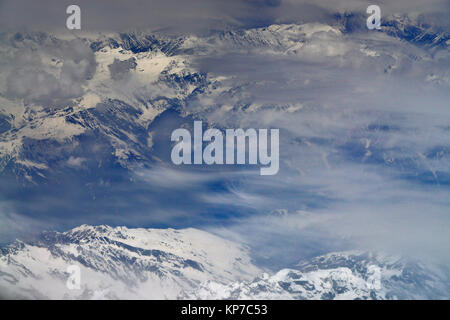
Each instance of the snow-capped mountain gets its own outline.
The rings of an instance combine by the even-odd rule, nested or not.
[[[19,234],[30,235],[49,228],[86,223],[165,225],[180,228],[188,226],[222,226],[222,222],[238,223],[253,215],[259,227],[261,215],[282,208],[288,217],[293,212],[312,209],[312,219],[299,218],[298,228],[316,221],[315,210],[325,211],[340,203],[349,204],[352,214],[343,221],[361,220],[352,227],[329,237],[364,239],[364,225],[378,224],[371,237],[386,237],[382,243],[391,248],[391,241],[400,241],[398,247],[416,247],[406,241],[423,231],[417,241],[435,239],[423,245],[438,256],[445,248],[450,158],[448,109],[450,41],[449,32],[409,17],[383,17],[381,30],[367,31],[365,14],[338,14],[326,23],[278,24],[242,29],[227,29],[204,35],[171,36],[158,32],[100,33],[53,34],[40,32],[0,34],[0,243],[9,242]],[[260,276],[265,271],[252,263],[248,248],[196,229],[164,230],[83,226],[64,233],[46,232],[36,242],[17,242],[2,249],[0,260],[0,296],[20,298],[186,298],[361,299],[448,298],[448,275],[428,266],[403,259],[358,253],[336,253],[303,262],[294,268]],[[195,118],[214,128],[280,128],[280,175],[263,181],[238,171],[247,168],[236,166],[237,175],[215,167],[186,166],[174,168],[170,158],[170,133],[176,128],[189,128]],[[81,267],[82,290],[67,290],[68,265]],[[412,221],[405,240],[390,236],[404,220]],[[365,209],[372,209],[378,215],[366,221]],[[317,224],[326,225],[327,215],[317,214]],[[242,231],[264,239],[265,233]],[[268,259],[277,255],[267,251]]]
[[[38,240],[26,243],[18,241],[1,249],[0,264],[0,294],[4,298],[48,299],[246,299],[446,299],[450,296],[448,275],[418,262],[413,262],[396,257],[357,252],[332,253],[299,263],[295,269],[284,269],[272,275],[252,264],[247,247],[196,229],[131,229],[123,227],[95,226],[84,225],[63,233],[44,232]],[[80,268],[81,289],[69,289],[66,284],[69,278],[68,267],[74,265]]]
[[[46,232],[35,242],[26,243],[18,241],[2,249],[0,259],[0,295],[4,298],[51,299],[174,299],[184,290],[196,288],[200,283],[210,280],[226,283],[239,280],[250,279],[262,271],[251,263],[247,248],[197,229],[128,229],[124,227],[94,226],[84,225],[63,233]],[[67,268],[72,265],[80,266],[81,289],[69,290],[66,285],[69,275]]]
[[[186,66],[183,56],[172,57],[166,49],[166,44],[156,41],[147,44],[149,36],[142,35],[137,41],[135,35],[120,35],[117,40],[101,37],[94,40],[86,38],[75,44],[48,34],[17,34],[2,40],[6,43],[3,53],[5,62],[17,55],[24,55],[23,59],[38,59],[39,64],[32,66],[23,66],[24,78],[38,69],[40,74],[44,74],[61,89],[70,91],[74,84],[83,86],[68,99],[55,99],[51,93],[40,94],[37,86],[32,87],[33,95],[21,100],[9,83],[17,70],[4,71],[1,76],[0,113],[1,134],[0,149],[0,170],[6,175],[11,174],[23,182],[30,184],[53,180],[55,171],[64,172],[95,166],[107,166],[109,162],[125,167],[137,162],[152,162],[151,139],[147,129],[152,120],[165,110],[181,104],[196,88],[205,86],[205,78]],[[65,46],[71,47],[82,46],[87,52],[87,56],[81,55],[71,60],[58,51]],[[66,71],[65,65],[73,63],[75,68],[85,68],[86,81],[81,79],[64,81],[64,77],[72,77],[72,70]],[[47,143],[52,143],[51,155],[42,145]],[[92,159],[92,142],[96,145],[96,160]],[[38,48],[38,54],[27,52],[32,46]],[[67,151],[72,155],[67,157]]]
[[[199,96],[213,102],[229,96],[234,108],[254,111],[261,107],[300,109],[301,103],[297,105],[272,104],[264,105],[239,96],[247,89],[240,82],[230,86],[226,75],[201,73],[195,62],[200,56],[220,57],[224,55],[253,53],[297,57],[315,64],[317,56],[341,64],[344,56],[355,57],[346,64],[375,64],[381,72],[392,73],[411,63],[427,65],[434,55],[446,59],[449,34],[403,17],[387,19],[381,31],[353,39],[348,20],[364,18],[346,14],[337,16],[335,23],[329,25],[321,23],[274,25],[262,28],[221,32],[205,37],[190,36],[170,37],[158,34],[132,33],[110,34],[88,34],[75,41],[44,33],[18,34],[1,34],[3,71],[0,77],[0,172],[27,184],[38,184],[56,180],[62,172],[77,171],[87,168],[113,166],[129,167],[137,163],[149,164],[158,160],[148,128],[153,121],[167,110],[175,110],[184,116],[189,115],[202,116],[203,108],[185,107]],[[448,83],[448,76],[444,70],[431,70],[423,76],[424,80],[443,84]],[[30,77],[30,88],[16,88],[15,84],[27,83]],[[413,43],[399,48],[397,40]],[[9,69],[7,64],[18,65],[16,69]],[[52,89],[44,88],[47,81]],[[427,50],[419,45],[426,43]],[[56,91],[63,91],[61,98]],[[95,136],[95,158],[93,152]],[[53,148],[46,148],[49,143]]]
[[[333,253],[300,263],[296,269],[284,269],[273,275],[265,274],[249,282],[237,282],[230,284],[222,284],[210,281],[203,284],[193,292],[187,294],[183,297],[195,299],[343,299],[347,300],[354,299],[446,299],[450,297],[449,275],[425,266],[421,263],[405,261],[398,257],[391,257],[359,252],[343,252],[341,253]]]

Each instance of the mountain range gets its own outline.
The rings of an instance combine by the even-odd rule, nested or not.
[[[235,83],[231,87],[226,75],[208,73],[208,69],[198,65],[198,57],[217,59],[231,53],[238,54],[257,52],[283,56],[325,55],[331,58],[354,53],[350,46],[355,44],[360,59],[369,57],[380,62],[379,67],[387,73],[394,73],[405,63],[424,63],[448,50],[449,33],[405,17],[395,17],[385,20],[381,31],[368,34],[363,26],[364,18],[350,13],[336,15],[333,24],[310,23],[301,25],[274,25],[262,28],[221,32],[206,37],[188,36],[171,37],[159,34],[148,34],[141,32],[113,34],[87,34],[75,41],[45,33],[1,34],[2,52],[5,63],[17,63],[24,60],[18,68],[30,73],[32,68],[38,70],[44,83],[45,76],[53,82],[70,76],[65,65],[71,64],[85,70],[79,79],[67,79],[67,85],[81,86],[72,94],[68,91],[63,98],[49,98],[50,92],[34,93],[33,97],[26,92],[16,92],[8,79],[15,78],[23,84],[31,75],[22,75],[22,71],[3,72],[0,78],[0,172],[23,185],[47,184],[60,181],[63,174],[93,177],[90,171],[97,170],[99,176],[114,168],[131,168],[136,165],[151,165],[165,158],[155,148],[157,141],[153,134],[154,121],[176,113],[184,123],[187,116],[201,117],[214,106],[192,108],[198,97],[210,99],[232,99],[235,109],[245,110],[253,104],[251,111],[264,107],[296,111],[299,107],[295,105],[274,104],[259,106],[241,95],[250,84]],[[70,50],[79,45],[90,53],[67,59],[57,48],[65,47]],[[448,79],[445,72],[428,74],[428,81],[446,83]],[[27,60],[38,59],[39,63],[28,67]],[[64,81],[59,82],[60,89],[67,92]],[[28,57],[28,50],[36,50],[32,57]],[[397,40],[408,43],[399,48]]]
[[[22,299],[448,299],[450,295],[448,267],[408,258],[369,251],[341,251],[335,248],[351,243],[372,248],[387,247],[423,256],[444,257],[448,240],[447,223],[450,152],[447,108],[449,79],[449,32],[419,17],[397,16],[383,17],[381,30],[367,31],[365,14],[341,13],[330,16],[329,22],[275,24],[244,29],[234,28],[203,34],[170,35],[163,32],[89,32],[67,33],[33,32],[0,33],[0,297]],[[243,167],[174,167],[170,160],[170,133],[177,128],[189,128],[195,120],[202,120],[205,126],[219,128],[280,128],[280,174],[265,181]],[[205,231],[215,227],[234,232],[257,243],[254,248]],[[81,268],[81,290],[67,288],[70,266]],[[317,256],[304,260],[296,245]],[[270,262],[259,266],[255,256]],[[300,261],[285,268],[284,261]],[[132,228],[149,225],[159,229]],[[284,266],[269,269],[270,263]],[[42,230],[71,230],[64,232]]]
[[[442,270],[429,267],[425,264],[396,257],[364,252],[345,252],[333,253],[300,262],[295,269],[284,269],[274,273],[253,265],[249,248],[198,229],[129,229],[124,227],[94,226],[83,225],[66,232],[45,232],[36,240],[29,242],[17,241],[1,249],[0,262],[0,291],[2,298],[29,299],[448,299],[450,295],[448,277]],[[67,282],[70,275],[67,268],[74,265],[80,268],[81,285],[79,289],[68,289]]]

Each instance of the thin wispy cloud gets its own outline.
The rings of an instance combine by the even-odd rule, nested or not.
[[[6,46],[14,49],[1,51],[1,98],[21,103],[19,107],[32,114],[30,105],[69,106],[88,92],[98,89],[107,99],[63,120],[89,123],[84,128],[89,134],[77,136],[73,146],[65,147],[62,141],[55,145],[67,159],[62,162],[75,171],[63,176],[64,186],[47,184],[38,196],[26,192],[13,194],[6,178],[1,186],[11,206],[3,211],[1,230],[4,239],[33,228],[40,229],[43,223],[61,229],[83,223],[137,226],[201,227],[250,244],[256,252],[265,248],[264,255],[258,258],[291,263],[303,256],[350,248],[387,250],[449,261],[448,250],[450,163],[449,54],[447,46],[427,47],[393,37],[386,32],[349,32],[338,27],[335,13],[352,12],[364,24],[367,3],[360,1],[286,1],[192,1],[188,3],[156,1],[134,6],[134,1],[127,3],[128,12],[120,3],[81,1],[85,40],[56,40],[47,37],[43,45],[29,45],[22,35],[2,38]],[[169,163],[171,129],[192,125],[194,119],[202,119],[205,124],[220,128],[280,128],[280,172],[273,177],[263,177],[247,167],[232,168],[200,166],[174,166]],[[88,45],[94,31],[124,31],[130,28],[157,30],[163,34],[182,33],[186,38],[170,38],[178,44],[171,56],[158,52],[168,71],[176,63],[180,70],[172,79],[158,72],[143,82],[128,51],[125,59],[111,59],[98,88],[90,87],[92,76],[99,71],[99,59]],[[58,33],[64,26],[64,6],[50,1],[30,4],[22,1],[3,1],[0,5],[0,24],[7,30],[29,29],[28,21],[45,30]],[[448,12],[446,1],[400,1],[395,3],[380,3],[383,15],[406,14],[424,23],[434,16],[436,29],[446,28],[438,12]],[[61,59],[62,66],[56,74],[48,72],[49,58]],[[126,157],[135,150],[132,166],[123,165],[114,155]],[[38,136],[23,138],[31,151]],[[60,158],[50,151],[50,157],[55,168]],[[144,58],[152,62],[154,51]],[[315,22],[304,26],[287,24]]]

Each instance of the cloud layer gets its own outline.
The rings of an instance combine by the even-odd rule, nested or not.
[[[158,119],[163,124],[148,127],[153,135],[150,150],[157,160],[128,172],[111,161],[112,150],[94,135],[87,141],[98,148],[91,154],[68,158],[70,167],[82,168],[88,163],[87,156],[101,158],[102,166],[83,173],[96,179],[87,184],[78,171],[69,175],[67,189],[48,185],[43,197],[23,193],[8,202],[17,202],[4,210],[1,229],[22,231],[21,224],[31,229],[41,227],[30,215],[38,216],[52,226],[72,226],[82,223],[103,223],[148,226],[202,227],[251,245],[257,258],[270,264],[292,264],[301,258],[335,250],[356,248],[389,251],[448,262],[450,258],[448,250],[450,164],[449,55],[447,47],[428,48],[414,45],[381,32],[346,34],[319,22],[330,21],[334,12],[357,11],[364,15],[366,3],[361,1],[341,2],[248,1],[226,2],[197,0],[188,2],[156,1],[137,6],[115,2],[80,2],[86,30],[118,30],[141,27],[188,33],[208,34],[214,29],[227,30],[237,27],[237,31],[190,39],[195,44],[184,43],[179,52],[191,69],[205,76],[207,87],[190,95]],[[1,64],[5,97],[46,106],[57,106],[82,95],[96,67],[95,55],[82,40],[46,40],[39,49],[26,45],[15,54],[3,50]],[[280,128],[280,173],[273,177],[262,177],[250,168],[196,167],[175,167],[169,162],[171,128],[192,125],[194,117],[218,128]],[[60,30],[65,25],[64,2],[51,6],[49,2],[32,3],[3,1],[0,6],[0,20],[6,28],[22,27]],[[133,60],[114,60],[109,69],[114,81],[108,83],[112,92],[121,90],[139,102],[170,91],[153,83],[142,89],[131,72],[135,66]],[[404,13],[434,17],[438,27],[446,25],[436,12],[448,12],[448,4],[442,1],[401,1],[394,4],[380,3],[386,14]],[[317,21],[307,26],[267,26],[271,23]],[[94,110],[109,121],[108,104],[99,104]],[[49,63],[54,63],[57,73],[47,72]],[[261,25],[261,29],[244,29]],[[36,10],[23,10],[30,5]]]
[[[89,32],[98,31],[123,31],[139,29],[163,30],[180,33],[192,32],[202,33],[234,27],[246,27],[264,26],[277,23],[329,22],[333,15],[338,12],[355,12],[364,15],[368,5],[366,1],[359,0],[345,1],[340,0],[328,1],[298,0],[240,0],[236,1],[204,0],[179,1],[175,0],[156,0],[148,1],[132,0],[127,2],[103,0],[90,1],[86,0],[81,0],[76,3],[81,7],[82,17],[82,30]],[[39,2],[24,0],[3,0],[0,4],[0,25],[5,30],[9,29],[14,31],[18,29],[64,31],[67,16],[65,12],[67,7],[72,3],[68,1],[44,0]],[[433,20],[433,24],[442,24],[448,26],[448,20],[443,12],[449,9],[447,0],[434,0],[425,2],[417,0],[413,1],[408,0],[389,2],[376,0],[369,3],[380,5],[383,15],[406,14],[413,16],[423,15]]]

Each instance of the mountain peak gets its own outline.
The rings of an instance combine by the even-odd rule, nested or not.
[[[46,232],[36,241],[14,246],[1,251],[0,260],[0,291],[12,297],[31,298],[98,298],[99,291],[111,298],[175,298],[181,291],[191,289],[204,281],[211,280],[223,283],[237,280],[250,279],[260,273],[260,269],[252,264],[246,247],[197,229],[138,229],[119,227],[82,225],[66,232]],[[65,285],[68,275],[66,269],[73,264],[80,268],[82,281],[82,290],[68,290]]]
[[[82,225],[66,232],[45,232],[38,241],[28,243],[18,241],[0,251],[0,291],[6,297],[24,298],[85,299],[114,298],[129,299],[193,298],[198,299],[414,299],[431,298],[440,299],[449,297],[448,274],[439,272],[423,264],[398,257],[383,254],[358,251],[335,252],[300,262],[295,269],[283,269],[271,275],[253,265],[247,247],[196,229],[149,229],[121,227]],[[69,290],[65,283],[69,276],[67,266],[78,265],[81,273],[81,290]]]
[[[448,285],[448,273],[445,277],[440,273],[417,262],[412,262],[383,254],[355,251],[336,252],[314,258],[308,261],[304,261],[295,269],[283,269],[272,275],[263,274],[252,281],[246,281],[223,284],[210,281],[202,284],[196,291],[186,293],[182,298],[197,299],[255,299],[259,300],[298,299],[427,299],[448,299],[450,292]]]

